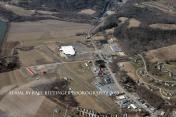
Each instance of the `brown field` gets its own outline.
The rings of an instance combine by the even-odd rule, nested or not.
[[[64,108],[60,106],[58,107],[58,106],[58,105],[53,102],[50,100],[46,98],[45,98],[41,105],[40,106],[40,107],[35,116],[36,117],[50,117],[54,115],[54,116],[59,117],[63,117],[65,114],[65,110],[66,112],[65,108]],[[62,112],[56,113],[53,112],[56,107]]]
[[[22,64],[22,66],[26,66],[37,65],[50,63],[57,62],[57,56],[51,55],[50,54],[48,51],[50,51],[46,48],[41,47],[41,48],[34,49],[29,51],[19,51],[19,57]],[[43,50],[44,49],[46,50]]]
[[[10,73],[1,73],[0,76],[0,88],[5,87],[3,86],[11,85],[12,84],[11,80]]]
[[[65,112],[65,108],[60,106],[46,98],[42,96],[35,96],[31,95],[25,96],[15,95],[13,96],[8,94],[4,96],[0,102],[0,109],[12,115],[30,117],[41,117],[45,115],[49,116],[48,117],[52,115],[53,110],[57,105],[61,110],[61,112],[57,114],[55,112],[55,116],[63,116]],[[70,82],[70,87],[75,91],[96,91],[96,89],[91,83],[93,79],[93,75],[91,72],[89,67],[85,67],[83,63],[71,63],[67,64],[64,64],[59,66],[58,71],[59,77],[56,78],[61,78],[61,79],[65,77],[73,79]],[[75,98],[79,104],[81,106],[85,108],[97,110],[95,111],[100,112],[107,112],[111,113],[116,112],[118,111],[118,107],[113,101],[110,97],[104,96],[103,95],[99,96],[92,96],[88,95],[84,96],[82,95],[78,95],[80,96],[75,96]],[[13,77],[13,85],[15,81],[16,83],[19,87],[19,88],[13,90],[31,90],[30,87],[43,83],[48,82],[50,82],[50,80],[44,79],[39,80],[27,81],[27,77],[25,77],[21,74],[20,70],[16,70],[10,75],[9,76]],[[24,85],[25,82],[26,84]]]
[[[0,74],[0,86],[4,87],[8,85],[16,84],[18,86],[22,89],[29,88],[31,82],[38,83],[40,84],[46,78],[41,76],[36,76],[41,78],[40,80],[36,80],[30,79],[28,75],[25,72],[23,67],[25,66],[38,65],[59,62],[63,60],[57,55],[57,50],[56,41],[62,44],[77,44],[78,41],[82,41],[82,37],[78,36],[75,36],[76,33],[81,32],[87,32],[90,26],[90,25],[86,24],[66,22],[62,21],[50,20],[44,20],[42,21],[30,22],[16,23],[12,23],[11,26],[8,37],[7,38],[7,42],[19,42],[21,47],[30,46],[34,46],[34,49],[28,51],[24,51],[20,50],[18,52],[19,58],[22,65],[21,69],[6,73]],[[56,103],[52,102],[44,97],[42,96],[14,96],[6,95],[0,102],[0,109],[10,114],[25,117],[39,117],[46,116],[50,117],[53,109],[56,105]],[[94,77],[90,69],[90,67],[86,67],[81,60],[91,56],[86,56],[82,53],[92,52],[92,48],[85,48],[85,45],[83,46],[76,45],[81,49],[77,52],[81,54],[76,58],[72,58],[69,60],[81,61],[79,62],[63,64],[59,65],[57,70],[57,79],[61,79],[65,77],[72,79],[69,86],[75,91],[96,91],[97,89],[91,84]],[[118,107],[113,101],[110,97],[104,96],[80,96],[75,96],[75,98],[80,105],[81,106],[89,109],[93,109],[99,112],[118,112]],[[61,117],[65,111],[63,110],[60,115],[56,115]],[[48,80],[50,80],[52,76],[48,76]],[[24,85],[26,87],[20,87]]]
[[[172,45],[172,46],[165,47],[154,50],[149,51],[146,53],[145,54],[146,58],[151,62],[155,62],[165,60],[171,60],[176,59],[176,55],[175,48],[176,50],[176,45]]]
[[[28,117],[33,117],[39,108],[44,99],[44,97],[35,96],[29,95],[31,96],[27,95],[26,96],[18,95],[12,95],[8,94],[1,100],[0,105],[0,109],[6,111],[4,112],[8,112],[10,116],[14,116],[23,117],[23,116]]]
[[[125,71],[126,71],[129,77],[136,81],[139,80],[139,79],[136,74],[136,70],[134,66],[129,62],[120,62],[122,63],[118,63],[122,66],[121,69]]]
[[[11,87],[4,88],[0,90],[1,95],[3,95],[3,97],[1,97],[0,106],[0,110],[3,110],[3,112],[8,113],[9,116],[24,117],[40,117],[46,115],[48,117],[52,116],[53,109],[57,106],[61,111],[61,112],[55,115],[59,116],[64,115],[65,111],[66,110],[62,107],[61,107],[44,96],[40,96],[31,94],[27,95],[13,94],[12,94],[8,91],[23,91],[24,93],[25,94],[25,91],[34,91],[30,88],[33,86],[38,85],[44,83],[53,82],[48,80],[42,79],[44,80],[30,82],[30,83],[22,85],[18,87],[14,87],[12,84]],[[2,93],[3,92],[5,93]]]
[[[87,32],[90,26],[91,25],[81,23],[77,23],[61,21],[53,20],[44,20],[40,21],[30,22],[14,23],[11,23],[11,27],[8,34],[7,41],[8,43],[13,42],[19,42],[21,46],[32,46],[37,47],[33,50],[27,51],[19,51],[19,55],[22,66],[28,66],[32,65],[50,63],[59,61],[58,58],[59,60],[56,50],[56,41],[65,44],[70,43],[68,44],[73,43],[82,39],[82,37],[74,36],[79,32]]]
[[[79,14],[83,14],[92,15],[96,13],[96,11],[91,9],[84,9],[80,11]]]
[[[42,55],[41,57],[41,53],[37,52],[39,51],[33,50],[32,51],[24,52],[19,52],[19,54],[20,60],[23,66],[37,65],[35,64],[37,64],[37,60],[41,61],[45,63],[53,62],[48,58],[46,56],[45,59]]]
[[[94,85],[91,84],[91,83],[93,79],[94,78],[92,73],[91,73],[90,69],[84,66],[84,63],[73,63],[71,64],[64,64],[60,70],[61,74],[62,73],[61,77],[63,77],[65,76],[72,79],[70,86],[74,91],[97,91],[97,90]],[[75,97],[78,102],[82,107],[90,109],[93,109],[99,112],[116,112],[118,111],[118,107],[113,101],[111,98],[103,95],[97,96],[92,96],[88,95],[84,96],[85,95],[80,95]]]
[[[0,73],[0,88],[1,88],[11,85],[18,85],[23,84],[27,82],[26,80],[19,71],[20,70],[15,70],[13,71],[4,73]]]
[[[129,20],[129,23],[128,28],[139,27],[141,23],[141,22],[133,18]]]
[[[22,43],[24,45],[32,45],[32,46],[50,42],[54,42],[58,41],[65,42],[73,42],[82,38],[80,37],[76,37],[75,34],[79,32],[87,32],[90,25],[81,23],[76,23],[68,22],[53,20],[42,20],[44,21],[29,22],[15,23],[11,23],[11,27],[9,33],[7,41],[18,41]]]

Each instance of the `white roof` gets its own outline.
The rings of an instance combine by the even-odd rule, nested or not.
[[[134,109],[138,108],[135,106],[137,105],[132,104],[129,105]]]
[[[115,97],[120,100],[127,98],[123,95]]]
[[[120,57],[121,56],[125,56],[125,53],[123,52],[119,52]]]
[[[115,13],[114,11],[110,11],[110,10],[106,12],[108,15],[111,15]]]
[[[75,51],[73,47],[74,46],[61,46],[61,48],[59,50],[63,52],[64,54],[69,55],[75,55]]]

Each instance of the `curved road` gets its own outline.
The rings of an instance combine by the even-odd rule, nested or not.
[[[139,74],[139,70],[143,69],[141,68],[140,68],[136,70],[136,74],[140,79],[141,80],[143,81],[141,82],[145,84],[156,88],[159,89],[161,96],[168,99],[171,98],[171,97],[163,95],[162,90],[163,92],[163,90],[162,88],[151,84],[147,83],[143,80]],[[160,80],[156,78],[148,72],[146,62],[144,58],[141,54],[138,54],[139,58],[140,56],[144,64],[144,67],[145,71],[147,74],[149,76],[153,79],[161,82],[163,80]],[[168,90],[164,89],[165,91],[169,92],[171,90]]]
[[[147,66],[146,62],[144,58],[141,54],[138,54],[138,55],[142,60],[144,64],[144,68],[148,75],[155,80],[161,82],[163,82],[163,80],[161,80],[155,77],[148,72]],[[175,81],[165,81],[171,83],[175,83]]]

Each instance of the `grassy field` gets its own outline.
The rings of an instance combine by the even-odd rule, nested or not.
[[[124,66],[122,67],[121,68],[121,69],[127,72],[128,76],[130,76],[130,78],[131,78],[135,81],[139,80],[139,79],[136,74],[136,70],[141,67],[138,66],[138,65],[133,62],[121,62],[120,64]]]
[[[58,61],[57,52],[55,51],[56,49],[56,41],[65,44],[71,44],[78,41],[82,40],[82,37],[76,36],[76,33],[81,32],[87,32],[90,26],[91,25],[81,23],[77,23],[61,21],[53,20],[44,20],[40,21],[30,22],[14,23],[11,23],[11,27],[8,34],[7,41],[9,43],[13,42],[17,42],[23,47],[28,46],[32,46],[37,47],[33,50],[29,51],[19,51],[20,60],[23,66],[27,66],[31,65],[49,63]],[[52,51],[54,52],[55,55],[53,55]],[[52,48],[50,48],[51,44]]]
[[[66,61],[71,61],[74,63],[68,63],[59,65],[55,70],[57,75],[53,76],[57,79],[62,79],[65,77],[73,79],[70,82],[69,87],[76,91],[97,91],[96,87],[92,83],[94,76],[89,67],[85,66],[84,62],[73,62],[73,60],[77,61],[81,61],[83,59],[89,59],[89,54],[84,55],[84,53],[90,53],[94,50],[88,47],[84,44],[78,44],[78,41],[83,41],[81,36],[76,36],[76,33],[83,32],[87,32],[90,27],[88,24],[76,23],[60,21],[52,20],[45,20],[41,21],[29,22],[15,23],[11,23],[11,27],[7,39],[7,43],[13,42],[17,42],[20,44],[17,46],[26,47],[33,46],[34,48],[28,51],[20,50],[19,49],[18,54],[21,64],[22,68],[11,72],[7,73],[0,74],[0,86],[4,87],[12,84],[16,84],[20,87],[21,86],[30,84],[32,82],[37,82],[37,80],[28,80],[30,76],[23,71],[25,66],[38,65],[65,61],[66,60],[61,58],[58,54],[57,50],[56,41],[64,45],[72,44],[74,46],[78,49],[77,53],[81,54],[75,57],[71,57]],[[0,103],[0,107],[5,108],[5,112],[10,112],[10,110],[15,110],[10,113],[18,112],[21,108],[25,113],[22,113],[23,116],[28,116],[24,114],[37,117],[48,116],[48,117],[52,115],[52,111],[56,104],[50,100],[43,97],[38,97],[35,99],[31,96],[22,98],[18,96],[14,97],[14,99],[7,95]],[[110,97],[103,95],[98,96],[84,95],[79,95],[74,97],[79,104],[81,106],[88,109],[92,109],[98,112],[104,112],[113,113],[118,112],[118,107]],[[39,75],[41,81],[45,79],[51,80],[53,77],[49,75],[45,77]],[[60,117],[64,115],[65,109],[61,107],[63,111],[58,115],[56,115]],[[34,103],[31,103],[29,107],[28,106],[24,108],[24,105],[27,105],[31,100],[35,100]],[[20,102],[15,102],[13,101],[19,99]],[[29,108],[35,106],[35,110]],[[4,104],[8,106],[1,106]]]
[[[42,117],[46,116],[47,117],[54,116],[59,117],[63,117],[65,114],[66,109],[60,106],[58,107],[57,104],[56,104],[48,99],[45,99],[41,105],[35,116],[36,117]],[[57,106],[58,108],[56,109],[59,109],[60,112],[58,113],[54,113],[54,108],[55,110]]]
[[[18,85],[16,86],[20,85],[19,86],[28,82],[26,77],[24,77],[22,73],[21,74],[20,70],[16,70],[12,71],[3,73],[0,73],[0,89],[7,86],[14,85]]]
[[[41,21],[31,22],[13,23],[11,24],[11,28],[9,32],[8,39],[8,41],[18,41],[22,43],[24,45],[39,45],[44,43],[60,41],[63,42],[74,42],[81,39],[81,37],[79,37],[75,36],[76,33],[81,32],[87,32],[90,25],[86,24],[78,23],[67,22],[54,20],[45,20]]]
[[[89,68],[90,67],[85,67],[84,63],[74,63],[70,64],[66,64],[62,65],[62,66],[59,72],[62,74],[61,77],[65,77],[64,76],[72,79],[70,86],[74,91],[97,91],[97,90],[94,85],[91,84],[91,83],[94,78],[93,74],[92,73]],[[96,96],[86,95],[80,95],[75,97],[78,102],[82,107],[90,109],[93,109],[99,112],[116,112],[118,111],[118,107],[113,101],[111,98],[103,95]]]
[[[47,53],[45,53],[37,49],[33,49],[35,50],[25,51],[19,51],[19,57],[22,64],[22,66],[26,66],[37,65],[51,63],[55,62],[57,61],[53,60],[52,56],[47,55]]]
[[[172,60],[176,59],[176,55],[175,51],[176,45],[172,45],[172,46],[165,47],[153,50],[148,51],[145,55],[148,60],[153,63],[159,61],[168,60]]]

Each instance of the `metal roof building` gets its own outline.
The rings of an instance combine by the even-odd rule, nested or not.
[[[62,48],[58,49],[66,55],[74,56],[76,53],[73,46],[62,46],[60,47]]]

